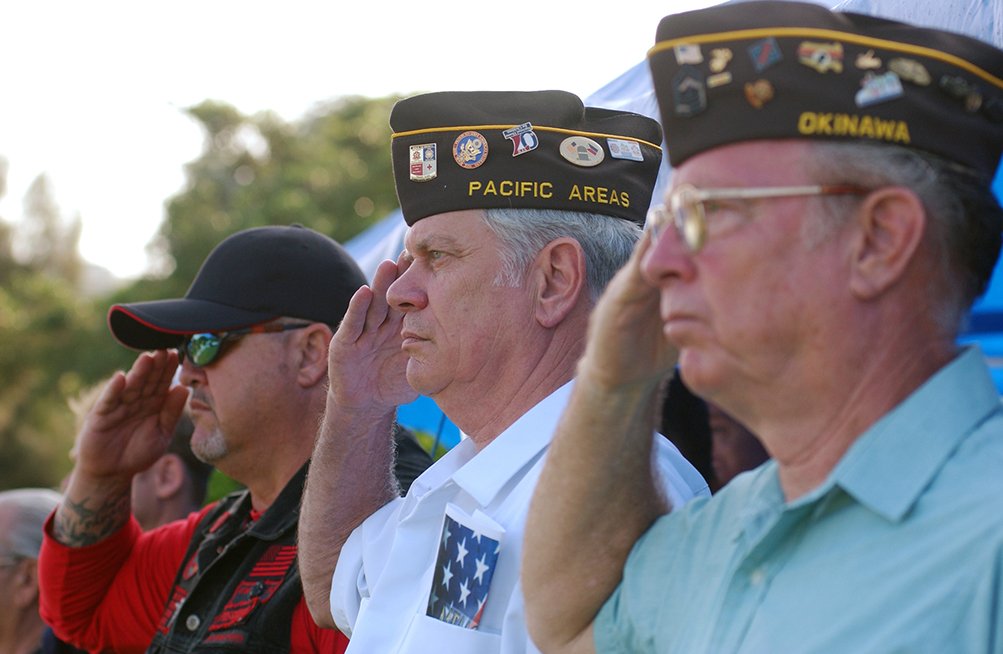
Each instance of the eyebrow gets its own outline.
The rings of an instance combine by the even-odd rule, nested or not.
[[[448,249],[455,249],[459,247],[459,243],[453,236],[439,233],[421,237],[410,247],[405,241],[405,250],[413,256],[416,253],[423,253],[431,250]]]

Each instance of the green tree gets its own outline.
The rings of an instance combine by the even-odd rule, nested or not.
[[[0,489],[26,485],[55,486],[72,465],[67,456],[76,430],[68,400],[118,369],[128,368],[136,354],[117,344],[107,330],[104,317],[110,304],[183,295],[209,250],[230,233],[252,226],[298,223],[312,227],[344,242],[396,207],[390,157],[389,111],[396,99],[345,98],[319,107],[302,119],[288,124],[270,112],[246,117],[224,103],[207,101],[187,110],[205,128],[206,140],[201,156],[186,166],[186,187],[167,203],[166,217],[151,248],[160,262],[156,273],[106,297],[90,300],[79,291],[80,260],[77,248],[80,220],[64,225],[46,178],[38,178],[25,198],[27,226],[0,223]],[[6,165],[0,158],[0,196],[5,187]],[[216,488],[229,488],[224,479]]]
[[[207,101],[188,110],[204,127],[206,138],[202,156],[188,165],[186,189],[168,202],[167,215],[153,246],[160,272],[171,271],[174,292],[183,292],[212,247],[228,235],[248,227],[300,223],[345,242],[396,207],[390,153],[389,112],[396,98],[369,99],[352,96],[319,107],[296,123],[285,123],[270,112],[247,117],[225,104]]]
[[[78,249],[82,225],[79,216],[69,223],[65,224],[52,194],[51,186],[46,175],[40,175],[33,181],[24,198],[24,217],[20,224],[16,238],[22,245],[22,253],[20,257],[29,268],[47,276],[63,280],[73,285],[79,281],[82,268],[82,261]]]

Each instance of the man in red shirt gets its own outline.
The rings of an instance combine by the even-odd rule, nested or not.
[[[46,525],[40,561],[41,613],[58,635],[90,650],[199,652],[228,647],[244,652],[341,652],[348,642],[340,632],[317,628],[306,610],[296,564],[296,523],[306,468],[326,398],[329,341],[353,294],[366,280],[344,249],[326,236],[300,226],[249,228],[226,239],[208,256],[185,298],[112,306],[109,315],[110,330],[123,345],[144,350],[128,373],[116,372],[87,416],[78,439],[78,457],[63,500]],[[197,456],[248,487],[184,519],[143,534],[130,511],[131,479],[163,455],[186,402],[195,427],[190,445]],[[429,459],[409,434],[399,431],[397,477],[406,485],[429,464]],[[180,386],[171,385],[181,359]],[[397,489],[398,481],[388,474],[387,484]]]

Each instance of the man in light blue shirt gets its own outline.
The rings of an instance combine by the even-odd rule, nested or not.
[[[628,563],[623,584],[598,616],[597,651],[716,652],[955,652],[997,651],[1003,644],[1003,603],[999,597],[1003,559],[999,505],[1003,492],[1003,418],[999,398],[977,349],[968,349],[858,439],[819,487],[790,503],[786,503],[774,461],[736,480],[692,515],[666,516],[640,539]]]
[[[649,57],[675,178],[665,207],[651,211],[645,237],[595,309],[571,399],[560,422],[527,517],[522,578],[530,634],[543,652],[1003,652],[1003,410],[980,351],[956,346],[957,329],[975,298],[984,291],[1000,249],[1003,213],[989,188],[1003,145],[1003,52],[974,39],[795,2],[766,1],[725,5],[664,18]],[[696,501],[670,514],[652,488],[649,437],[661,381],[677,363],[688,386],[753,430],[774,460],[737,478],[714,498]]]

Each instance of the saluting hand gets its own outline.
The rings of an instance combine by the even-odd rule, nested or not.
[[[175,350],[140,354],[128,373],[117,372],[106,385],[96,403],[86,417],[77,441],[77,461],[62,502],[57,509],[53,523],[53,534],[57,540],[72,547],[81,547],[97,542],[120,529],[130,518],[130,484],[134,475],[147,468],[165,452],[188,396],[187,387],[170,385],[179,362]]]
[[[606,388],[635,384],[648,385],[661,383],[676,364],[679,352],[665,338],[659,311],[659,291],[642,277],[641,263],[651,246],[650,235],[646,230],[628,261],[610,282],[590,317],[589,330],[585,353],[579,364],[579,376],[586,375],[593,381]]]
[[[128,477],[147,468],[165,452],[188,396],[188,390],[181,386],[170,386],[179,361],[175,351],[161,350],[141,354],[127,373],[118,372],[109,380],[95,404],[86,417],[78,441],[77,468],[80,472],[96,477]]]
[[[387,304],[387,290],[408,265],[402,258],[400,264],[387,260],[378,267],[371,285],[361,287],[352,298],[344,318],[332,340],[329,355],[330,392],[340,408],[345,409],[380,412],[390,411],[417,398],[417,394],[408,384],[406,378],[407,354],[402,351],[401,329],[403,313]]]

